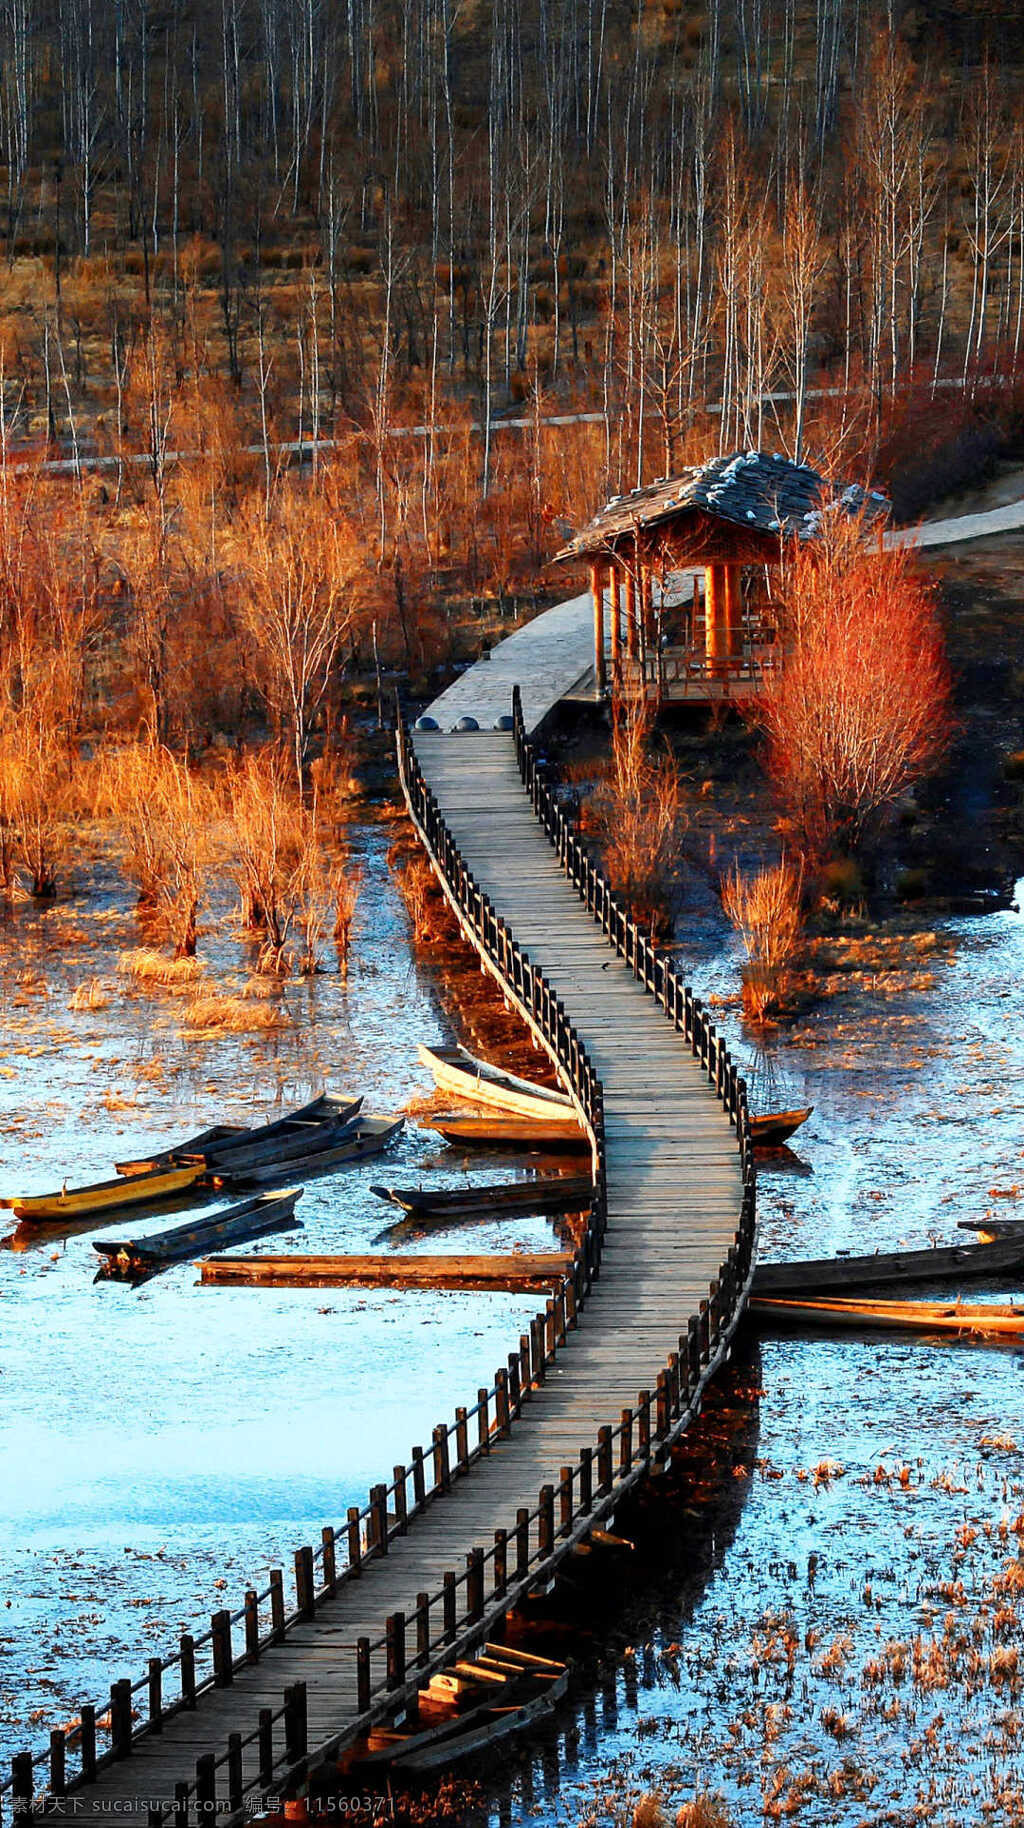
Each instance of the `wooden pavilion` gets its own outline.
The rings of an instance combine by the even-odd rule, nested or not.
[[[783,456],[752,451],[720,457],[610,501],[556,556],[561,560],[589,559],[594,621],[594,688],[602,696],[607,687],[609,657],[613,687],[640,691],[657,702],[705,703],[751,695],[780,660],[777,620],[773,612],[771,578],[782,559],[786,541],[817,538],[825,515],[838,512],[876,522],[887,518],[891,506],[882,494],[828,481],[807,465],[795,464]]]

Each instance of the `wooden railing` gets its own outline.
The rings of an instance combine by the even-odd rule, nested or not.
[[[349,1508],[344,1526],[324,1528],[319,1546],[295,1551],[292,1604],[287,1605],[283,1570],[274,1570],[263,1590],[248,1589],[240,1609],[214,1613],[207,1633],[183,1635],[173,1656],[151,1659],[144,1676],[111,1684],[109,1705],[82,1707],[77,1729],[54,1729],[46,1750],[16,1755],[8,1783],[16,1817],[30,1821],[38,1773],[45,1768],[45,1791],[56,1799],[91,1782],[103,1767],[128,1757],[140,1738],[160,1733],[169,1716],[196,1705],[209,1690],[229,1688],[239,1670],[254,1664],[374,1560],[506,1434],[540,1387],[600,1268],[607,1218],[603,1088],[588,1054],[557,995],[474,880],[423,776],[401,715],[397,735],[399,770],[407,805],[458,919],[554,1059],[592,1143],[595,1195],[570,1272],[474,1405],[434,1428],[429,1449],[413,1448],[409,1466],[395,1466],[391,1483],[373,1486],[366,1506]],[[420,1593],[413,1614],[391,1613],[377,1639],[360,1638],[352,1647],[358,1715],[318,1754],[324,1756],[393,1709],[408,1681],[420,1682],[450,1659],[455,1645],[471,1646],[607,1512],[692,1419],[707,1375],[724,1352],[739,1315],[753,1262],[754,1178],[745,1087],[704,1009],[629,919],[571,831],[545,784],[525,732],[517,688],[513,704],[517,758],[532,804],[586,906],[703,1065],[737,1133],[744,1187],[737,1231],[722,1268],[652,1385],[566,1467],[485,1547],[474,1547],[434,1594]],[[262,1708],[249,1734],[230,1733],[224,1751],[198,1758],[194,1778],[175,1784],[175,1804],[150,1810],[150,1824],[212,1812],[219,1772],[226,1768],[229,1817],[243,1811],[243,1752],[256,1744],[260,1785],[295,1781],[308,1759],[305,1684],[287,1687],[278,1709]],[[68,1771],[73,1738],[77,1743],[77,1772]],[[110,1743],[98,1748],[101,1727]]]

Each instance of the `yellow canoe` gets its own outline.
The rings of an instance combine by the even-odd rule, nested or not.
[[[16,1196],[0,1200],[0,1204],[12,1210],[24,1224],[58,1223],[117,1210],[127,1206],[155,1202],[182,1192],[194,1185],[206,1171],[202,1162],[155,1173],[116,1178],[74,1189],[63,1188],[59,1191],[36,1196]]]

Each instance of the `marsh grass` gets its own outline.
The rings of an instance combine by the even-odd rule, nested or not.
[[[203,968],[197,959],[188,957],[172,959],[151,947],[144,946],[121,952],[118,959],[118,970],[139,984],[156,985],[173,989],[183,989],[195,984],[203,975]]]
[[[746,1013],[758,1020],[780,1009],[788,985],[787,971],[797,955],[802,933],[802,867],[783,857],[778,864],[745,874],[737,863],[721,882],[721,895],[724,912],[741,938],[748,961],[743,987],[743,1003]]]

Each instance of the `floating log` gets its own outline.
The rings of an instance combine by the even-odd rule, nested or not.
[[[408,1188],[374,1185],[369,1190],[378,1198],[388,1201],[421,1220],[515,1214],[563,1214],[582,1210],[591,1204],[594,1184],[589,1176],[561,1176],[538,1180],[476,1185],[454,1189]]]
[[[551,1289],[560,1285],[571,1269],[573,1259],[570,1253],[522,1253],[476,1256],[410,1256],[394,1253],[379,1255],[288,1255],[220,1256],[200,1263],[202,1283],[212,1285],[289,1286],[524,1291]]]
[[[560,1114],[571,1116],[573,1112],[571,1100],[564,1092],[552,1090],[474,1056],[464,1047],[432,1049],[420,1043],[417,1057],[431,1070],[437,1087],[474,1103],[490,1106],[511,1114],[547,1120]]]
[[[1019,1232],[984,1242],[958,1244],[925,1249],[780,1263],[758,1263],[751,1283],[754,1296],[779,1294],[812,1295],[829,1290],[985,1277],[1024,1269],[1024,1228]]]
[[[1024,1336],[1024,1307],[1007,1304],[978,1304],[850,1300],[804,1300],[758,1297],[749,1300],[748,1312],[783,1324],[891,1329],[929,1333],[942,1331],[968,1341]]]
[[[230,1190],[269,1186],[298,1177],[305,1181],[314,1176],[329,1173],[340,1166],[371,1158],[381,1153],[403,1128],[404,1119],[380,1116],[359,1117],[342,1130],[340,1140],[333,1146],[320,1148],[314,1153],[235,1170],[230,1163],[212,1176],[214,1185]]]
[[[475,1147],[511,1147],[521,1151],[535,1149],[549,1153],[564,1152],[591,1152],[590,1139],[576,1122],[558,1120],[548,1121],[508,1118],[479,1118],[455,1113],[425,1122],[424,1127],[438,1131],[447,1141],[455,1145]]]
[[[176,1263],[189,1260],[224,1245],[242,1243],[278,1230],[301,1227],[301,1222],[294,1217],[294,1208],[303,1189],[294,1187],[285,1191],[260,1195],[195,1222],[186,1222],[167,1231],[138,1239],[93,1241],[93,1249],[106,1259],[98,1273],[104,1277],[135,1281],[147,1278]]]

